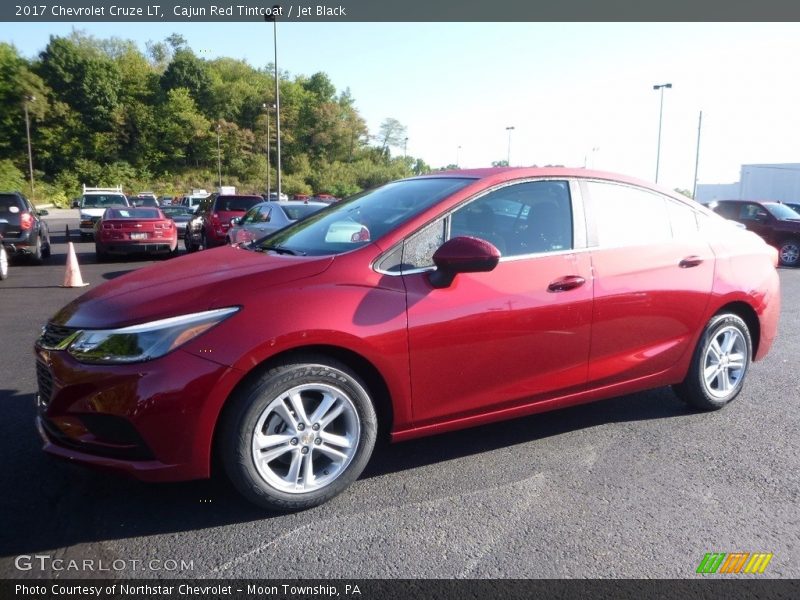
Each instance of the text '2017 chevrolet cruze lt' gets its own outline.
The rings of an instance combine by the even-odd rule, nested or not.
[[[36,344],[38,424],[47,452],[84,463],[126,472],[148,481],[209,477],[215,454],[240,493],[261,506],[286,510],[306,509],[332,498],[360,475],[382,430],[398,441],[668,385],[693,406],[707,410],[724,407],[741,391],[750,362],[765,357],[775,337],[780,304],[776,251],[761,240],[688,199],[624,177],[589,170],[549,169],[465,170],[393,182],[344,201],[248,245],[222,248],[138,270],[93,289],[54,315]]]

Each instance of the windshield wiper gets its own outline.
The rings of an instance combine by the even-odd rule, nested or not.
[[[279,254],[286,254],[296,256],[304,256],[307,254],[304,252],[296,251],[285,247],[279,246],[270,245],[266,246],[259,246],[254,249],[260,252],[273,251]]]

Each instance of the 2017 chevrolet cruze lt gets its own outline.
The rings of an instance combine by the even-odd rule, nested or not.
[[[38,425],[47,452],[79,462],[126,472],[148,481],[209,477],[215,454],[236,487],[253,502],[272,509],[299,510],[325,502],[357,478],[368,461],[380,430],[396,441],[559,408],[670,384],[680,397],[701,410],[719,409],[740,393],[751,361],[765,357],[775,338],[780,301],[776,251],[751,232],[742,230],[688,199],[621,176],[569,169],[495,169],[451,172],[393,182],[335,205],[250,245],[222,248],[132,272],[93,289],[55,314],[36,343]]]

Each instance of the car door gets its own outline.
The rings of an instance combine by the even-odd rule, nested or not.
[[[712,289],[715,257],[708,243],[699,235],[695,212],[690,206],[642,188],[608,182],[588,181],[583,183],[589,218],[592,269],[595,277],[592,336],[588,375],[589,387],[598,387],[620,383],[665,372],[687,352],[692,351],[690,343],[701,324]]]
[[[775,218],[761,205],[754,202],[746,202],[740,204],[737,220],[743,224],[748,230],[752,231],[762,237],[765,241],[775,244],[774,226]]]
[[[501,187],[471,201],[407,239],[403,246],[403,277],[407,293],[409,345],[414,421],[418,425],[517,406],[583,389],[586,379],[592,304],[592,278],[589,257],[586,252],[582,210],[572,196],[569,181],[530,181]],[[434,289],[429,282],[432,252],[446,239],[462,235],[485,238],[501,250],[502,259],[492,272],[459,274],[448,288]]]

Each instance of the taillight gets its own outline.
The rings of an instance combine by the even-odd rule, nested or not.
[[[370,232],[366,227],[362,226],[361,230],[359,232],[355,233],[351,236],[351,242],[366,242],[370,241]]]
[[[105,229],[113,229],[114,227],[115,226],[111,223],[104,223],[102,228]]]
[[[22,230],[27,230],[32,228],[34,223],[34,219],[32,214],[25,212],[20,215],[20,226]]]

